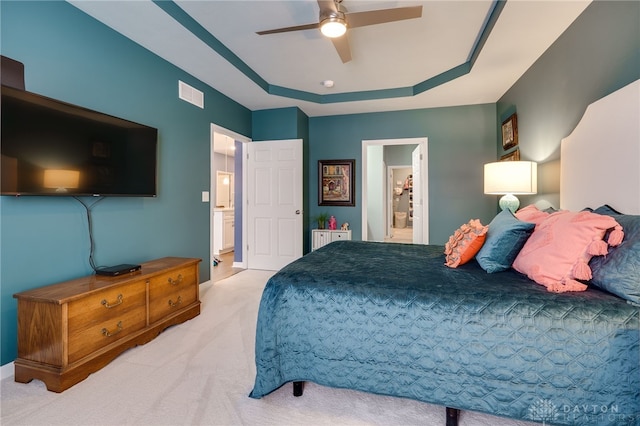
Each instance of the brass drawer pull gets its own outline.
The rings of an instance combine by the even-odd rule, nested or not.
[[[112,304],[110,303],[105,299],[102,300],[101,303],[104,307],[109,309],[119,305],[123,303],[123,298],[122,294],[120,294],[117,296],[117,300]]]
[[[122,321],[119,321],[117,324],[117,330],[113,332],[111,332],[105,328],[104,328],[101,330],[102,334],[106,337],[111,337],[119,333],[123,330]]]
[[[183,280],[183,278],[182,274],[179,274],[177,280],[173,280],[170,276],[168,279],[168,283],[173,286],[175,286],[181,284]]]
[[[168,302],[169,306],[172,308],[176,307],[182,303],[182,299],[181,296],[178,296],[178,298],[176,302],[175,303],[170,299]]]

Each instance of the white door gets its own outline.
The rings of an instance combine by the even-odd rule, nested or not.
[[[413,176],[412,207],[413,208],[412,212],[413,220],[412,224],[413,228],[413,244],[425,244],[423,236],[423,218],[422,179],[423,168],[422,166],[423,156],[420,143],[418,146],[412,151],[412,172]]]
[[[387,201],[386,224],[386,233],[385,238],[393,238],[394,234],[393,233],[394,215],[393,206],[396,195],[394,191],[395,183],[393,178],[394,176],[394,170],[391,166],[387,168],[387,183],[386,187],[387,191],[387,197],[385,197]]]
[[[247,220],[248,268],[253,269],[279,270],[284,266],[302,256],[302,231],[303,227],[302,200],[302,166],[302,140],[264,141],[247,144],[248,151],[247,166],[248,177],[247,188]]]

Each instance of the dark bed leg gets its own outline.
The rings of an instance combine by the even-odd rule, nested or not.
[[[303,395],[304,382],[302,381],[296,381],[294,382],[293,383],[293,396],[298,397]]]
[[[454,408],[446,407],[446,426],[458,426],[458,422],[460,410]]]

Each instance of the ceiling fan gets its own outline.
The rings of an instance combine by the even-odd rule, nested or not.
[[[264,35],[287,32],[314,29],[319,29],[326,37],[330,38],[343,63],[349,62],[352,58],[348,38],[346,33],[348,29],[422,17],[422,6],[414,6],[358,12],[348,12],[342,4],[342,0],[317,0],[320,10],[318,23],[313,23],[257,32],[258,35]]]

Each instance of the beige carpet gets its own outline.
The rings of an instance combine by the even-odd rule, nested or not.
[[[413,239],[413,228],[409,227],[403,228],[392,228],[392,237],[385,237],[385,242],[400,243],[412,243]]]
[[[255,324],[261,291],[272,272],[248,270],[216,283],[201,284],[202,314],[190,321],[168,329],[148,344],[127,351],[107,366],[61,394],[47,391],[42,382],[34,381],[28,384],[15,383],[12,376],[1,381],[1,422],[2,426],[17,425],[328,425],[445,425],[444,408],[406,399],[379,396],[361,392],[328,388],[308,383],[301,398],[293,398],[290,384],[259,400],[248,398],[255,376],[254,355]],[[462,412],[460,425],[525,425],[530,424],[471,412]]]

